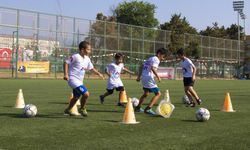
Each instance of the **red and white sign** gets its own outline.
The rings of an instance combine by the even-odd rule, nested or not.
[[[7,48],[0,48],[0,68],[11,68],[11,65],[12,53],[11,49]]]
[[[160,77],[166,79],[174,79],[175,75],[175,69],[171,67],[159,67],[157,70],[157,72],[159,76]]]

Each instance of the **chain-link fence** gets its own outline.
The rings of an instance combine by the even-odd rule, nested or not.
[[[210,37],[189,34],[173,35],[173,33],[168,31],[129,25],[114,22],[96,21],[64,16],[43,13],[16,9],[0,7],[0,67],[1,77],[28,78],[32,77],[39,78],[61,78],[63,71],[62,65],[64,59],[73,53],[78,51],[78,45],[80,41],[85,40],[90,41],[93,49],[91,58],[96,68],[103,72],[105,68],[113,59],[114,52],[122,52],[125,56],[125,65],[132,70],[136,72],[143,61],[150,56],[154,55],[157,48],[166,47],[176,42],[172,40],[174,36],[178,41],[178,46],[186,48],[192,43],[196,43],[200,51],[198,59],[193,59],[198,70],[197,75],[205,78],[210,77],[231,78],[237,74],[236,69],[242,61],[244,56],[244,43],[232,40]],[[17,70],[17,63],[21,61],[50,61],[50,66],[49,73],[28,73],[19,73]],[[179,64],[174,58],[162,63],[163,66],[174,67],[176,71],[176,78],[181,77]]]

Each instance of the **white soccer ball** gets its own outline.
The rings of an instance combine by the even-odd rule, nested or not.
[[[133,105],[133,107],[137,107],[139,103],[139,99],[138,99],[134,97],[131,99],[131,101]]]
[[[190,101],[187,95],[184,95],[182,98],[183,105],[184,104],[189,104],[190,102]]]
[[[23,109],[24,116],[29,118],[32,117],[36,116],[37,112],[37,107],[35,105],[31,104],[29,104],[25,105],[25,107]]]
[[[196,112],[196,116],[197,120],[202,122],[205,121],[209,120],[210,116],[210,111],[209,113],[208,109],[204,108],[199,108]]]

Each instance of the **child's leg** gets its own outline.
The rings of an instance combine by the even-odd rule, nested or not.
[[[201,100],[196,92],[192,86],[190,86],[189,90],[188,90],[192,96],[196,99],[196,102],[200,105],[201,104]]]
[[[192,95],[189,90],[189,86],[186,86],[185,85],[184,90],[190,101],[192,104],[194,102],[192,96]]]
[[[69,105],[68,106],[67,110],[71,110],[72,108],[76,103],[79,98],[80,97],[73,97],[70,101]]]
[[[156,95],[153,97],[152,98],[148,106],[148,107],[152,108],[155,103],[157,102],[161,95],[160,91],[154,94]]]
[[[107,92],[106,92],[102,95],[98,96],[100,97],[100,101],[102,105],[104,103],[104,99],[105,97],[110,95],[113,94],[113,88],[112,90],[108,89],[107,88]]]
[[[190,86],[188,90],[191,94],[196,100],[200,98],[199,97],[196,92],[192,86]]]
[[[137,107],[141,107],[141,105],[149,94],[149,91],[144,91],[143,95],[140,97],[139,103]]]
[[[89,91],[85,92],[82,96],[80,101],[81,105],[80,109],[81,109],[85,108],[87,100],[89,96],[89,92],[87,92]]]

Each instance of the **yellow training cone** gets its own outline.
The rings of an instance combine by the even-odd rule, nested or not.
[[[224,101],[223,110],[225,112],[235,112],[233,109],[231,101],[230,94],[228,93],[226,93]]]
[[[120,103],[127,103],[128,102],[127,97],[126,91],[124,90],[125,91],[121,91]]]
[[[121,123],[126,124],[136,124],[140,122],[136,122],[134,111],[132,104],[131,99],[129,98],[126,106],[123,118],[123,122]]]
[[[19,90],[16,100],[15,108],[24,108],[25,104],[23,94],[22,89],[19,89]]]

